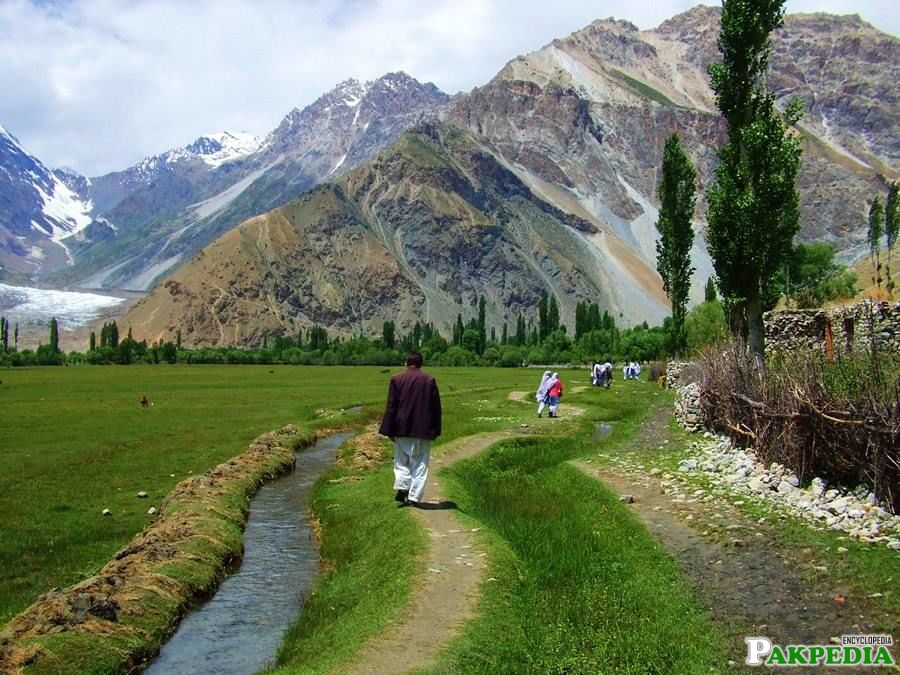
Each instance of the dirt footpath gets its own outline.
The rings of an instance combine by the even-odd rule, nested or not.
[[[341,664],[333,672],[367,674],[400,674],[430,665],[441,651],[459,634],[464,623],[474,616],[486,567],[487,554],[477,546],[476,529],[464,528],[454,513],[455,507],[446,498],[436,474],[440,469],[481,452],[493,443],[512,436],[509,432],[498,432],[460,439],[432,458],[426,492],[427,501],[412,511],[429,533],[430,543],[424,574],[414,585],[412,600],[405,610],[403,617],[386,632],[368,641],[350,664]]]
[[[579,460],[575,465],[602,481],[616,493],[635,497],[630,507],[680,564],[687,577],[695,584],[701,601],[708,608],[714,620],[723,624],[737,637],[731,655],[733,669],[743,669],[744,647],[742,637],[746,635],[764,635],[781,644],[823,644],[843,634],[875,632],[875,617],[847,600],[848,588],[832,587],[824,580],[814,581],[798,566],[797,559],[810,552],[776,550],[766,532],[772,525],[751,520],[727,500],[717,499],[708,503],[692,498],[689,489],[682,495],[665,495],[660,479],[647,474],[633,474]],[[632,446],[655,447],[666,441],[670,412],[667,407],[653,414],[639,430],[631,448],[623,448],[623,454],[636,449]],[[711,535],[709,525],[713,520],[724,525],[725,537]]]

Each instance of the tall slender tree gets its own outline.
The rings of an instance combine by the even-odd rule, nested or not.
[[[392,321],[384,321],[383,324],[382,337],[382,341],[387,349],[394,349],[396,341],[395,334],[395,323]]]
[[[0,352],[7,352],[9,349],[9,321],[4,317],[0,316]]]
[[[894,246],[900,233],[900,185],[896,181],[891,183],[885,207],[885,222],[884,226],[885,232],[887,258],[888,262],[886,271],[887,275],[887,285],[888,289],[892,294],[894,287],[894,282],[892,276],[891,254]]]
[[[96,335],[94,331],[90,331],[89,342],[89,351],[95,351],[96,349]]]
[[[486,347],[487,340],[486,327],[486,302],[484,296],[479,296],[477,328],[479,332],[479,339],[477,352],[479,355],[483,353]]]
[[[543,292],[538,304],[539,339],[541,341],[549,334],[548,315],[548,298],[546,292]]]
[[[714,277],[709,277],[705,286],[704,291],[704,301],[709,302],[713,301],[717,299],[717,292]]]
[[[560,317],[559,306],[555,296],[551,296],[549,302],[547,313],[547,335],[560,329]]]
[[[55,317],[50,320],[49,345],[51,352],[55,354],[59,352],[59,335],[57,319]]]
[[[663,286],[672,304],[672,329],[670,335],[672,353],[682,355],[687,347],[685,327],[686,308],[693,270],[690,253],[694,238],[692,223],[696,201],[695,194],[696,171],[682,147],[677,132],[667,139],[663,153],[662,180],[659,187],[660,211],[656,226],[660,236],[656,244],[657,256],[657,268],[663,280]]]
[[[873,275],[872,280],[877,289],[880,290],[882,281],[880,256],[881,240],[884,233],[884,217],[885,211],[880,196],[876,196],[871,205],[869,210],[868,231],[868,239],[873,267]]]
[[[747,337],[749,348],[761,357],[764,352],[763,298],[768,284],[790,250],[793,238],[799,228],[799,200],[795,184],[801,161],[800,137],[788,131],[802,117],[802,103],[792,100],[782,117],[776,108],[774,96],[768,91],[765,81],[769,60],[771,32],[783,24],[785,0],[723,0],[719,46],[723,61],[710,65],[711,86],[716,95],[717,105],[727,124],[727,142],[718,152],[720,163],[715,172],[715,181],[708,195],[709,203],[707,241],[722,294],[734,310],[732,329],[738,338]]]

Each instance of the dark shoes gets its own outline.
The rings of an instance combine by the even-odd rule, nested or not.
[[[395,501],[399,502],[402,504],[408,501],[408,490],[397,490],[395,497],[394,496]]]

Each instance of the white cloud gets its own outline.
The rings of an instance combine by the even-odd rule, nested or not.
[[[0,1],[0,101],[0,121],[33,153],[52,166],[68,165],[90,175],[121,169],[145,157],[191,141],[202,133],[226,129],[266,134],[290,108],[304,106],[348,76],[369,80],[392,70],[403,70],[450,93],[483,84],[515,55],[531,51],[598,18],[615,15],[647,29],[696,3],[689,0],[669,0],[633,4],[591,0],[409,0],[95,0],[32,3],[25,0]],[[858,12],[884,30],[899,33],[900,13],[889,0],[788,0],[788,11]]]

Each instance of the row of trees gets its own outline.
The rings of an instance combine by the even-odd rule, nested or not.
[[[18,350],[19,332],[19,328],[18,323],[14,324],[13,339],[12,348],[10,345],[10,321],[5,317],[0,315],[0,353],[4,353]]]
[[[891,253],[900,233],[900,185],[896,182],[892,182],[885,201],[883,205],[880,195],[876,195],[869,209],[868,228],[867,235],[873,267],[873,273],[872,282],[879,291],[884,281],[887,291],[891,294],[896,286],[892,276]],[[883,240],[887,257],[886,278],[882,276],[881,252]]]
[[[375,339],[360,335],[349,338],[330,336],[323,326],[313,326],[294,335],[275,335],[264,338],[262,346],[254,350],[228,347],[185,349],[178,334],[175,341],[148,342],[135,340],[130,329],[124,339],[118,339],[119,329],[115,322],[104,324],[99,341],[91,333],[87,351],[63,353],[58,349],[58,327],[51,321],[51,342],[36,349],[0,354],[0,365],[176,363],[257,363],[375,365],[396,365],[411,348],[420,350],[432,365],[471,365],[516,366],[535,363],[579,364],[596,360],[629,361],[652,361],[667,357],[671,340],[672,320],[661,327],[649,327],[646,323],[626,330],[617,326],[614,318],[595,304],[581,303],[576,310],[578,324],[573,338],[565,325],[553,318],[553,301],[548,296],[546,329],[554,328],[542,336],[540,313],[536,324],[526,321],[524,315],[518,316],[516,332],[510,335],[505,324],[499,338],[495,329],[481,330],[482,313],[464,325],[461,339],[457,328],[463,320],[458,316],[453,338],[449,341],[430,323],[417,322],[407,334],[399,335],[393,321],[384,322],[381,337]],[[689,346],[698,346],[720,338],[725,326],[720,303],[714,300],[687,314],[687,340]]]

